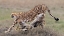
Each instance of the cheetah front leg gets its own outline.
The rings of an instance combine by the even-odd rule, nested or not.
[[[42,20],[41,24],[40,24],[42,28],[42,30],[45,24],[45,20]]]
[[[10,25],[10,28],[6,31],[5,32],[5,33],[10,32],[15,25],[16,24],[18,23],[16,22],[15,21],[11,27]]]

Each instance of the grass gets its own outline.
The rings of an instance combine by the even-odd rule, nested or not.
[[[63,16],[62,16],[63,14],[60,13],[60,15],[58,14],[56,16],[58,16],[61,19],[57,22],[49,16],[48,16],[48,14],[46,14],[46,17],[45,20],[46,20],[46,27],[49,27],[57,31],[57,32],[61,33],[61,34],[64,33],[64,20],[63,20]],[[61,16],[61,17],[60,17]]]
[[[58,10],[55,10],[55,8],[51,10],[51,12],[53,15],[60,18],[60,21],[59,22],[55,22],[55,20],[52,17],[50,17],[50,15],[47,12],[45,16],[47,16],[45,17],[46,24],[45,27],[48,27],[53,29],[61,34],[63,34],[64,33],[64,20],[63,19],[64,19],[63,15],[64,16],[63,12],[64,13],[63,10],[58,9]],[[0,24],[1,26],[0,27],[3,27],[6,28],[7,26],[9,27],[10,25],[12,25],[12,21],[10,15],[12,13],[12,11],[15,11],[10,9],[4,9],[4,8],[0,8],[0,20],[1,21]],[[7,19],[9,19],[8,21]],[[60,12],[60,11],[62,11]],[[56,14],[56,13],[58,13]],[[5,25],[5,24],[7,24]],[[62,12],[62,13],[61,13]],[[3,21],[2,20],[3,20]],[[9,26],[8,25],[9,25]],[[4,26],[5,26],[5,27]]]
[[[10,10],[8,9],[0,8],[0,20],[10,19]]]
[[[58,32],[60,34],[60,36],[62,36],[61,34],[63,34],[63,36],[64,36],[64,0],[7,0],[5,1],[5,0],[0,0],[0,6],[1,8],[0,8],[0,36],[21,36],[22,35],[22,36],[42,36],[43,35],[43,36],[56,36],[56,34]],[[37,29],[31,30],[28,32],[25,33],[25,32],[16,33],[16,32],[9,34],[6,35],[3,33],[8,27],[12,25],[13,22],[13,19],[11,19],[10,14],[11,14],[11,12],[13,12],[13,11],[27,11],[27,10],[30,10],[31,8],[33,8],[34,5],[36,5],[36,4],[42,4],[42,3],[45,4],[50,7],[49,8],[50,8],[51,12],[55,17],[58,17],[60,20],[59,22],[55,22],[55,20],[53,18],[50,17],[50,15],[48,13],[46,13],[46,17],[45,17],[46,24],[44,30],[39,28],[36,28]],[[17,8],[17,9],[14,9],[14,8]],[[7,7],[9,7],[8,9]],[[13,8],[11,9],[11,8]],[[53,31],[53,30],[55,30]],[[55,32],[57,32],[55,33]],[[37,2],[36,1],[37,1]],[[36,2],[36,3],[35,2]],[[1,6],[2,6],[2,7]],[[42,31],[43,30],[43,31]]]

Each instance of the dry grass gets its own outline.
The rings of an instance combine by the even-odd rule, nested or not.
[[[19,9],[24,8],[29,8],[33,7],[38,4],[46,4],[48,6],[52,7],[56,6],[54,7],[58,6],[56,7],[60,6],[64,7],[63,4],[64,6],[64,0],[0,0],[0,7],[8,8],[6,7],[11,8],[15,8]]]
[[[35,28],[31,30],[25,32],[23,31],[18,31],[20,32],[16,31],[13,31],[9,33],[6,33],[6,34],[2,32],[0,32],[0,36],[61,36],[59,35],[58,34],[58,33],[47,27],[47,28],[42,29],[38,27],[36,28]],[[0,31],[4,31],[5,29],[4,30],[0,30]]]

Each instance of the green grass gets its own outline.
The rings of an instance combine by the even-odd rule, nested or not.
[[[10,19],[10,10],[8,9],[0,8],[0,20]]]
[[[46,23],[46,27],[49,27],[62,34],[63,32],[64,34],[64,23],[63,16],[62,15],[64,14],[60,13],[55,14],[52,12],[54,16],[59,17],[61,19],[57,22],[47,14],[46,15],[46,19],[45,17]],[[61,12],[62,12],[62,11],[61,10]]]

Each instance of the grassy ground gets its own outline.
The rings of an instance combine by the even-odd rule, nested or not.
[[[57,22],[49,15],[47,11],[46,12],[46,18],[45,16],[46,23],[45,27],[51,28],[51,29],[55,31],[59,34],[63,34],[64,32],[64,19],[63,21],[64,16],[63,18],[64,15],[63,12],[64,14],[63,9],[58,8],[60,9],[57,8],[53,9],[54,8],[50,8],[51,10],[51,12],[54,16],[59,18],[60,20],[61,21]],[[0,29],[5,29],[6,30],[11,24],[12,26],[13,20],[12,18],[11,20],[10,14],[11,14],[13,10],[9,9],[7,9],[1,8],[0,11],[1,11],[0,14],[1,18],[0,16]],[[13,34],[9,35],[11,36]],[[18,9],[17,11],[19,11]],[[29,10],[29,9],[28,8],[28,10]],[[56,9],[57,9],[57,10],[56,11]],[[4,11],[3,12],[3,10],[4,10]],[[22,10],[21,9],[21,11],[22,11]],[[61,12],[62,12],[62,13],[61,14]],[[49,30],[50,30],[50,29],[49,28]],[[51,30],[51,32],[52,32],[52,31]],[[33,33],[32,32],[32,34],[33,34]]]
[[[42,32],[45,33],[48,32],[50,34],[50,32],[52,32],[52,30],[54,30],[52,34],[54,33],[57,32],[58,34],[61,34],[61,36],[63,35],[64,32],[64,20],[63,19],[64,19],[64,6],[63,3],[64,3],[64,1],[63,0],[37,0],[37,3],[36,0],[28,0],[26,1],[26,0],[23,0],[21,1],[21,0],[18,1],[17,0],[12,0],[10,1],[10,0],[6,0],[5,2],[4,0],[0,0],[0,35],[5,36],[2,34],[8,27],[11,26],[13,22],[13,19],[11,19],[10,14],[15,11],[17,12],[17,11],[20,12],[21,10],[22,12],[27,11],[33,8],[36,4],[41,4],[43,3],[46,4],[50,9],[52,14],[56,17],[58,17],[60,20],[59,22],[57,22],[47,13],[47,11],[46,11],[46,17],[45,17],[45,20],[46,20],[46,25],[45,25],[45,28],[44,31],[46,31],[46,32]],[[31,36],[32,33],[34,33],[33,35],[35,36],[37,36],[37,34],[38,34],[38,36],[40,35],[40,36],[42,36],[42,33],[41,34],[39,34],[38,33],[35,35],[35,33],[36,31],[32,32],[33,30],[29,32],[32,32],[32,33],[29,34],[28,32],[27,36],[30,35]],[[12,36],[13,34],[11,35],[11,34],[8,34],[8,36]],[[19,33],[19,35],[17,35],[17,36],[22,35]],[[48,30],[48,28],[51,28]],[[41,32],[41,30],[39,32]],[[50,29],[51,31],[49,31]],[[17,33],[15,35],[16,36]],[[26,35],[23,35],[26,36]],[[48,35],[51,36],[51,35]],[[51,30],[51,29],[53,29]],[[56,36],[55,34],[54,34]],[[14,1],[14,2],[13,2]],[[36,2],[36,3],[35,2]],[[38,30],[37,30],[38,31]],[[48,30],[48,31],[47,30]],[[3,31],[3,32],[2,32]],[[7,36],[7,35],[6,35]],[[46,36],[46,35],[45,35]]]

